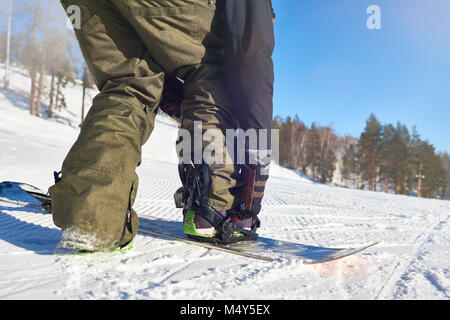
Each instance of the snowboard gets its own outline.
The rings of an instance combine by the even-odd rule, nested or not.
[[[36,187],[29,184],[17,182],[5,181],[0,183],[0,201],[2,202],[9,203],[36,209],[43,209],[49,212],[51,211],[51,200],[49,196],[43,191]]]
[[[297,258],[302,260],[304,264],[314,264],[327,262],[343,258],[358,253],[371,247],[377,244],[377,242],[361,246],[349,248],[332,248],[308,245],[287,241],[263,237],[258,237],[257,241],[244,241],[227,245],[202,242],[192,239],[185,235],[182,230],[182,222],[178,221],[172,221],[154,217],[141,217],[139,220],[139,233],[156,237],[183,242],[187,244],[200,246],[209,249],[224,251],[233,254],[265,261],[276,261],[285,258]],[[45,210],[51,213],[51,202],[50,197],[41,190],[31,185],[25,183],[11,182],[2,182],[0,185],[0,201],[22,206]]]
[[[373,243],[359,247],[349,248],[332,248],[308,245],[292,242],[263,237],[258,237],[257,241],[246,241],[230,244],[216,244],[198,241],[191,239],[182,232],[182,222],[149,217],[150,218],[140,218],[140,223],[139,232],[145,234],[166,238],[208,248],[222,251],[246,257],[267,261],[276,261],[283,258],[297,258],[302,260],[304,264],[314,264],[327,262],[343,258],[358,253],[375,245],[378,243]]]

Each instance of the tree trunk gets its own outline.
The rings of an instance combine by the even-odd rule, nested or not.
[[[30,67],[31,88],[30,97],[30,114],[33,115],[35,111],[36,84],[37,78],[37,72],[36,67],[34,63],[34,59],[32,59]],[[35,50],[35,45],[36,37],[38,26],[38,18],[39,20],[38,14],[40,10],[40,1],[37,1],[35,5],[34,13],[31,28],[31,39],[29,40],[32,45],[31,46],[32,49]]]
[[[47,19],[44,32],[44,37],[43,50],[42,57],[40,61],[40,74],[38,92],[37,97],[36,112],[36,116],[40,118],[40,114],[41,100],[44,84],[45,75],[46,75],[45,71],[45,67],[47,62],[47,58],[49,43],[49,36],[48,31],[50,20],[48,17]],[[51,11],[52,2],[49,2],[48,6],[48,12],[52,12]]]
[[[395,188],[395,192],[396,194],[400,194],[400,177],[398,176],[396,177]]]
[[[371,164],[370,162],[371,167],[369,170],[371,176],[369,180],[369,190],[374,191],[375,191],[375,182],[376,176],[375,159],[375,150],[372,154],[371,159]]]
[[[30,102],[30,114],[34,116],[35,102],[36,82],[36,79],[37,75],[33,67],[33,69],[31,72],[31,83]]]
[[[57,84],[56,96],[55,101],[55,109],[58,109],[59,107],[59,103],[60,87],[61,79],[62,78],[58,77]]]
[[[50,96],[50,100],[48,109],[47,114],[48,114],[48,118],[52,118],[53,109],[54,101],[54,81],[55,77],[54,74],[52,74],[51,81]]]
[[[419,165],[418,178],[417,193],[417,197],[422,197],[422,176],[423,164],[422,160],[420,160]]]
[[[40,117],[40,112],[41,102],[42,92],[43,90],[45,73],[44,64],[42,64],[40,72],[39,83],[38,82],[37,98],[36,102],[35,115],[38,117]]]
[[[408,193],[408,187],[407,180],[407,176],[405,175],[403,179],[403,194],[407,195]]]

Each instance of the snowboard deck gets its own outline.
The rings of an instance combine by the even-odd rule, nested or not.
[[[36,187],[29,184],[17,182],[5,181],[0,183],[0,201],[2,202],[14,204],[21,206],[37,209],[43,209],[50,212],[51,204],[51,200],[49,196],[43,191]]]
[[[265,261],[274,261],[288,257],[301,259],[304,264],[314,264],[327,262],[343,258],[358,253],[371,247],[377,244],[377,242],[362,246],[350,248],[332,248],[308,245],[292,242],[263,237],[259,237],[256,241],[244,241],[228,245],[203,242],[192,239],[185,235],[182,230],[182,222],[166,220],[161,218],[151,217],[143,217],[139,219],[139,233],[183,242],[187,244],[195,245],[210,249],[223,251],[233,254]],[[0,183],[0,201],[26,207],[45,210],[50,212],[51,205],[51,201],[48,194],[30,184],[7,181]]]
[[[185,243],[201,246],[209,249],[213,249],[227,252],[233,254],[265,261],[274,261],[288,257],[301,259],[304,264],[314,264],[327,262],[343,258],[360,252],[377,244],[378,242],[363,246],[352,248],[332,248],[317,246],[306,245],[298,243],[263,237],[259,237],[256,241],[245,241],[227,245],[202,242],[191,239],[182,232],[182,222],[173,221],[156,218],[140,218],[140,222],[139,233],[148,234],[174,240],[181,241]]]

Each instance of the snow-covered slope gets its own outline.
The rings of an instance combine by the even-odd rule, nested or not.
[[[73,256],[55,255],[54,250],[60,235],[50,216],[0,202],[0,299],[450,299],[450,252],[449,201],[432,200],[332,187],[313,183],[291,171],[274,165],[264,201],[260,235],[308,244],[338,247],[360,245],[376,241],[381,243],[361,254],[321,265],[303,265],[299,260],[285,259],[272,263],[257,261],[168,240],[138,234],[134,249],[127,253],[99,254]],[[53,120],[29,116],[26,95],[30,80],[18,69],[14,69],[10,91],[0,90],[0,181],[9,180],[24,181],[46,190],[53,182],[52,172],[59,169],[66,154],[77,136],[80,113],[81,87],[66,88],[68,109],[57,113],[57,117]],[[166,118],[159,116],[154,133],[144,148],[143,163],[138,169],[140,187],[135,208],[141,217],[154,216],[181,221],[181,211],[174,208],[172,194],[179,186],[174,145],[177,131],[176,125]],[[0,78],[4,74],[0,64]]]

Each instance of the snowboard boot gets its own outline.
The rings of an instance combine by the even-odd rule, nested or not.
[[[192,210],[185,210],[183,222],[183,232],[189,237],[201,241],[206,242],[226,244],[239,242],[242,241],[255,241],[257,238],[256,230],[260,225],[259,219],[257,217],[240,220],[236,217],[229,217],[225,211],[216,212],[222,222],[216,227],[201,215]]]
[[[210,183],[210,172],[208,166],[204,164],[200,165],[180,165],[179,169],[181,181],[183,182],[182,194],[175,197],[176,203],[178,198],[179,205],[183,204],[183,232],[190,237],[200,241],[215,243],[227,244],[242,241],[247,241],[256,240],[258,236],[255,232],[257,227],[259,227],[259,219],[242,215],[242,210],[238,210],[234,209],[225,211],[218,211],[210,205],[208,194]]]

